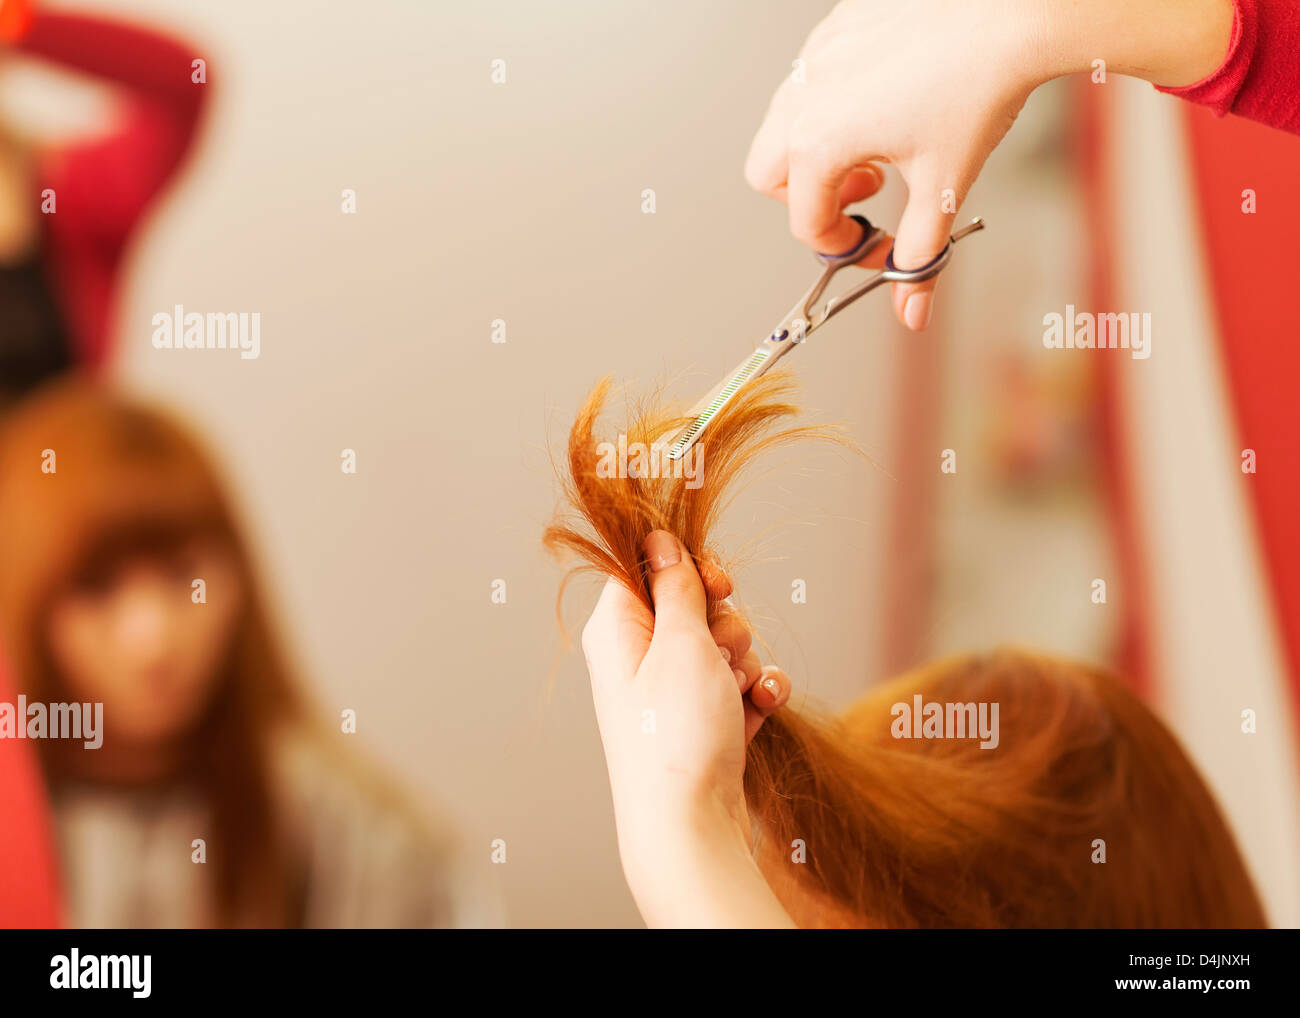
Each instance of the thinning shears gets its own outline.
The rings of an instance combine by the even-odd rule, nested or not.
[[[914,283],[933,278],[949,263],[954,243],[984,227],[983,219],[977,218],[953,234],[939,255],[916,270],[899,269],[894,265],[892,249],[886,259],[885,267],[847,291],[817,306],[833,277],[840,269],[858,262],[887,237],[886,231],[874,226],[863,216],[853,215],[864,231],[862,239],[850,250],[838,255],[816,254],[824,268],[816,280],[777,326],[742,363],[704,396],[690,411],[690,422],[661,438],[654,446],[671,460],[679,459],[698,442],[708,425],[745,384],[765,373],[781,358],[836,314],[878,286],[887,282]]]

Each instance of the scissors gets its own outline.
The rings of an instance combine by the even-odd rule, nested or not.
[[[934,277],[949,263],[954,243],[984,227],[983,219],[977,218],[954,233],[939,255],[918,269],[908,270],[896,268],[891,248],[884,268],[847,291],[817,306],[833,277],[839,270],[861,260],[888,235],[863,216],[852,215],[863,229],[862,239],[851,249],[838,255],[815,254],[824,267],[817,279],[776,327],[741,364],[705,395],[690,411],[690,422],[660,439],[654,446],[671,460],[678,460],[697,443],[708,425],[746,383],[766,373],[777,361],[838,313],[867,293],[886,282],[917,283]]]

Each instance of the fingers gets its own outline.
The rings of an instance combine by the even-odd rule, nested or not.
[[[887,257],[891,249],[893,239],[890,235],[886,234],[881,241],[871,248],[867,255],[855,263],[858,267],[880,269],[885,267]]]
[[[861,238],[861,227],[844,212],[840,196],[854,169],[852,164],[836,159],[824,145],[809,145],[791,149],[787,185],[787,201],[790,229],[793,236],[816,252],[830,254],[842,253],[852,248]]]
[[[883,169],[872,163],[856,167],[851,170],[841,187],[839,201],[842,208],[874,196],[884,187],[886,179]]]
[[[738,616],[730,612],[717,618],[710,628],[710,633],[714,641],[719,647],[728,663],[733,667],[738,667],[751,647],[752,637],[748,628]]]
[[[792,688],[792,683],[784,671],[777,666],[769,665],[762,668],[760,677],[749,692],[749,700],[765,718],[788,702]]]
[[[788,103],[783,100],[783,91],[778,91],[768,115],[755,137],[745,167],[746,180],[755,190],[788,204],[791,231],[796,238],[820,254],[847,251],[860,240],[860,228],[842,211],[849,205],[875,195],[885,184],[884,172],[874,164],[835,159],[825,139],[806,130],[802,131],[806,141],[791,141]]]
[[[785,142],[785,124],[774,112],[770,112],[753,140],[745,163],[744,174],[746,181],[753,190],[771,197],[777,197],[777,191],[784,193],[788,175],[788,165]]]
[[[759,679],[762,672],[761,663],[756,652],[750,649],[739,661],[733,664],[733,673],[737,681],[738,688],[742,695],[748,692]]]
[[[736,674],[738,689],[763,717],[788,701],[791,682],[782,670],[774,666],[762,667],[752,645],[752,635],[741,619],[733,614],[724,614],[705,630],[706,594],[704,585],[692,560],[675,536],[659,529],[647,536],[644,547],[650,571],[650,587],[655,609],[653,636],[697,628],[709,634]],[[620,627],[625,643],[629,625],[635,637],[645,611],[633,595],[614,580],[609,580],[584,634],[584,647],[590,659],[611,653],[608,644]],[[644,655],[644,644],[637,649],[632,670]],[[626,657],[616,663],[625,666]],[[642,640],[647,635],[640,629]]]
[[[733,588],[730,578],[719,562],[711,553],[706,552],[697,557],[696,564],[707,594],[710,600],[723,600],[732,594]]]
[[[696,631],[706,633],[706,598],[705,589],[692,559],[675,536],[665,531],[655,530],[648,535],[643,546],[648,561],[650,589],[655,611],[654,638],[659,638],[661,634]]]
[[[617,580],[611,578],[607,582],[582,634],[582,647],[593,682],[600,676],[629,677],[636,671],[650,643],[653,622],[642,602]]]
[[[774,196],[774,191],[785,186],[788,174],[787,142],[790,117],[794,107],[788,80],[775,92],[764,119],[753,139],[744,168],[745,179],[753,189],[763,194]]]
[[[762,669],[762,677],[745,698],[744,704],[745,726],[745,740],[747,745],[759,731],[766,718],[788,702],[791,693],[792,683],[782,670],[774,666],[767,666]]]
[[[752,739],[766,718],[790,699],[791,681],[779,667],[761,666],[747,626],[734,614],[724,614],[705,629],[706,591],[700,572],[675,536],[664,531],[653,531],[643,544],[650,572],[651,594],[655,609],[652,640],[697,628],[708,634],[732,668],[744,705],[746,742]],[[614,648],[611,643],[625,643],[630,625],[634,639],[638,634],[638,612],[645,613],[639,602],[616,581],[610,580],[583,635],[594,684],[597,666],[604,661],[628,674],[634,672],[649,645],[643,627],[639,633],[641,642]],[[701,569],[717,581],[719,575],[726,577],[709,558]],[[618,638],[620,624],[624,638]]]
[[[877,194],[885,185],[885,172],[874,163],[869,163],[864,166],[854,166],[840,187],[840,208],[847,208],[855,202],[860,202]],[[788,204],[789,196],[789,188],[783,179],[777,186],[762,193],[782,204]],[[881,265],[885,261],[881,256]]]
[[[908,181],[909,196],[894,242],[894,266],[900,269],[917,269],[937,257],[949,240],[955,215],[956,201],[955,191],[945,197],[943,189],[929,173],[915,173]],[[895,284],[892,293],[896,315],[909,328],[918,332],[927,327],[932,317],[933,295],[937,277],[918,284]]]
[[[818,253],[832,254],[849,250],[860,238],[859,227],[844,211],[847,206],[875,195],[884,185],[884,173],[873,163],[864,163],[835,152],[833,135],[802,125],[783,88],[779,91],[752,144],[744,175],[753,188],[788,205],[791,234]],[[894,243],[894,264],[903,269],[917,269],[937,257],[949,239],[957,207],[964,196],[964,184],[943,184],[936,173],[915,167],[904,169],[910,195]],[[908,328],[919,332],[928,326],[933,314],[933,299],[936,277],[917,284],[893,284],[892,293],[896,316]],[[882,243],[860,265],[881,268],[887,248]]]
[[[845,208],[849,205],[872,197],[884,187],[885,179],[884,171],[872,162],[852,169],[841,186],[840,207]],[[764,190],[763,193],[779,201],[783,204],[788,204],[788,187],[784,176],[779,184]]]

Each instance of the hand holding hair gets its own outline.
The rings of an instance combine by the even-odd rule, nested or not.
[[[654,530],[644,544],[654,615],[620,581],[609,579],[582,637],[613,795],[621,856],[631,889],[651,925],[704,926],[790,925],[789,918],[769,890],[749,850],[751,831],[742,785],[746,747],[767,716],[789,699],[790,681],[778,668],[761,668],[747,629],[733,616],[724,615],[710,628],[706,620],[706,588],[695,563],[674,535]],[[731,586],[724,572],[708,562],[709,593],[716,597]]]
[[[1231,832],[1194,766],[1159,720],[1115,678],[1086,666],[1014,650],[962,655],[927,665],[871,690],[833,719],[785,705],[789,682],[777,671],[779,694],[769,701],[747,633],[729,605],[730,581],[710,556],[721,510],[743,470],[759,455],[803,438],[839,439],[837,431],[794,424],[789,377],[774,371],[745,386],[710,425],[708,483],[688,489],[678,477],[609,476],[601,470],[596,428],[610,385],[596,386],[571,427],[562,481],[567,499],[543,538],[549,548],[610,579],[582,636],[613,795],[622,865],[641,914],[651,926],[770,927],[1255,927],[1267,923]],[[998,706],[999,739],[907,737],[897,726],[897,707],[918,699],[948,706]],[[624,433],[646,443],[681,421],[680,413],[653,400],[636,404]],[[1088,854],[1100,830],[1132,848],[1094,866]]]

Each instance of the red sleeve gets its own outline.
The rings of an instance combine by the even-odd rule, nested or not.
[[[189,47],[150,30],[91,17],[45,12],[12,17],[0,26],[20,51],[113,85],[123,100],[123,116],[110,133],[48,154],[40,167],[39,186],[55,191],[57,214],[44,217],[49,242],[47,256],[57,282],[79,362],[94,370],[107,359],[119,267],[131,233],[180,166],[194,138],[211,85],[192,81],[192,60],[202,55]],[[23,11],[21,0],[0,1],[0,10]]]
[[[0,928],[48,928],[60,925],[60,906],[57,877],[58,867],[48,803],[31,741],[0,737]],[[0,701],[13,706],[17,701],[0,665]]]
[[[1219,116],[1233,113],[1291,133],[1300,134],[1300,4],[1293,0],[1234,0],[1234,19],[1227,55],[1221,67],[1202,81],[1180,88],[1156,87],[1161,91],[1208,106]]]
[[[180,164],[195,131],[208,86],[191,82],[191,63],[199,54],[163,35],[141,28],[85,16],[38,11],[17,47],[21,51],[119,87],[127,105],[123,123],[112,134],[56,154],[43,185],[56,189],[59,223],[82,234],[91,233],[102,242],[121,244],[130,228]]]

